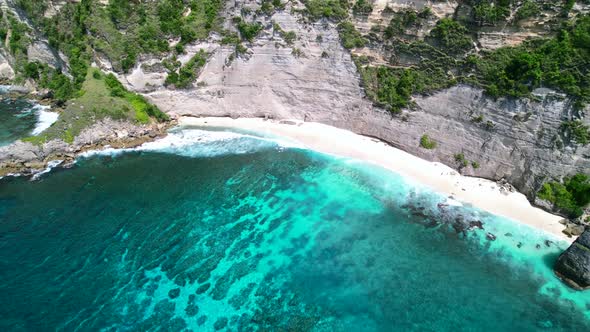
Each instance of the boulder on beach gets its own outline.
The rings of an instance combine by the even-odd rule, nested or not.
[[[573,288],[580,290],[590,289],[590,230],[586,230],[569,248],[560,255],[554,268],[555,273],[566,283]]]

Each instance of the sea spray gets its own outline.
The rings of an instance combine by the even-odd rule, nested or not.
[[[57,167],[61,165],[64,161],[62,160],[52,160],[47,163],[47,167],[39,172],[35,173],[31,178],[31,182],[39,179],[45,174],[50,173],[52,169]]]

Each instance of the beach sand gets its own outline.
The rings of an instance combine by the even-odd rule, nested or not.
[[[532,206],[522,193],[503,191],[499,185],[492,181],[480,178],[462,176],[455,170],[443,164],[424,160],[372,138],[359,135],[352,132],[317,123],[296,121],[279,121],[250,118],[240,118],[236,119],[220,117],[212,118],[180,117],[179,126],[223,127],[251,131],[267,135],[282,137],[298,143],[307,148],[323,153],[357,159],[378,165],[425,185],[437,192],[451,196],[458,201],[471,204],[491,213],[509,218],[547,232],[567,242],[573,242],[574,238],[569,238],[561,232],[565,227],[558,222],[563,218]]]

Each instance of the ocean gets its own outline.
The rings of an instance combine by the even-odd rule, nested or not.
[[[32,101],[25,98],[21,98],[9,97],[3,93],[2,86],[0,86],[0,146],[4,146],[10,144],[18,139],[33,135],[39,134],[57,120],[58,114],[54,112],[47,111],[50,107],[39,105]]]
[[[186,331],[285,331],[590,331],[590,293],[570,290],[553,275],[552,264],[568,244],[538,230],[458,202],[382,168],[351,159],[320,154],[279,138],[259,137],[253,133],[188,128],[175,130],[166,138],[138,149],[85,154],[69,169],[56,168],[36,179],[8,177],[0,180],[0,303],[0,331]]]

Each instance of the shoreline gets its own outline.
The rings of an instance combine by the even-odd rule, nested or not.
[[[334,127],[312,122],[304,122],[296,120],[283,121],[267,120],[260,118],[242,118],[234,119],[226,117],[205,117],[201,118],[181,116],[178,120],[179,126],[218,127],[241,130],[248,130],[262,134],[277,136],[293,140],[306,148],[323,153],[355,159],[383,167],[426,186],[437,192],[451,196],[458,201],[470,204],[493,214],[505,217],[543,231],[569,243],[574,241],[576,237],[569,237],[562,232],[566,227],[559,222],[563,217],[554,215],[531,205],[523,193],[507,191],[495,182],[487,179],[463,176],[450,167],[438,162],[430,162],[393,147],[379,140]]]

